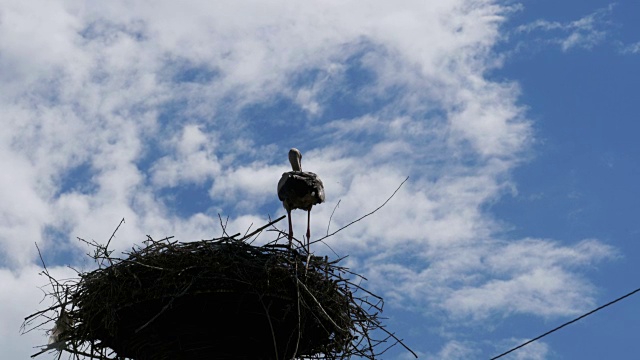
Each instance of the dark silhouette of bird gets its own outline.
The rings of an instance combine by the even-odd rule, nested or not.
[[[287,212],[289,224],[289,246],[291,246],[293,235],[291,216],[291,210],[296,209],[307,210],[307,230],[306,234],[307,240],[307,252],[310,236],[310,212],[313,205],[319,204],[325,201],[325,194],[323,184],[319,177],[315,173],[302,171],[301,161],[302,155],[298,149],[291,148],[288,155],[293,171],[283,173],[277,188],[278,192],[278,196]]]

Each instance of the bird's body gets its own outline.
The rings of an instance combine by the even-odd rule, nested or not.
[[[291,219],[291,210],[298,209],[306,210],[308,212],[307,241],[309,241],[310,235],[310,211],[313,206],[324,202],[325,198],[324,187],[322,182],[316,174],[311,172],[303,172],[301,166],[301,154],[297,149],[293,148],[289,151],[289,159],[291,163],[293,171],[283,173],[278,185],[278,196],[288,214],[289,226],[289,240],[291,244],[293,233]]]
[[[69,336],[69,332],[71,329],[71,320],[63,307],[59,316],[52,330],[49,339],[48,345],[44,346],[39,352],[31,356],[32,358],[37,356],[48,351],[53,350],[62,351],[66,349]]]
[[[63,346],[65,342],[64,338],[70,330],[70,320],[68,315],[64,308],[61,311],[60,315],[56,322],[54,327],[51,331],[51,334],[49,340],[49,344],[55,347]]]
[[[324,190],[322,182],[315,173],[298,171],[284,172],[278,184],[278,196],[286,210],[300,209],[309,211],[315,205],[324,202]]]

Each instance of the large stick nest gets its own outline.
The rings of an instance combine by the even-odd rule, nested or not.
[[[122,359],[277,359],[310,358],[342,359],[357,356],[373,359],[391,345],[401,342],[380,324],[378,314],[382,309],[382,299],[359,286],[353,279],[360,281],[359,276],[338,265],[340,259],[334,261],[305,252],[303,247],[292,249],[276,242],[261,246],[255,246],[231,236],[192,242],[179,242],[169,238],[156,241],[150,237],[120,258],[112,257],[106,246],[93,243],[98,268],[88,272],[78,272],[78,278],[59,281],[44,271],[53,289],[47,295],[56,301],[53,306],[25,318],[24,331],[54,327],[53,342],[32,357],[57,350],[58,358],[65,352],[71,358]],[[372,337],[373,330],[381,330],[384,338],[376,340]]]

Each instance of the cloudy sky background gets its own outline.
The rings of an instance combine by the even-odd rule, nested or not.
[[[18,336],[22,318],[40,308],[42,278],[36,241],[51,271],[62,276],[73,273],[66,266],[92,269],[78,237],[105,242],[123,217],[125,221],[111,245],[120,252],[150,236],[192,241],[221,235],[218,214],[229,217],[229,233],[244,232],[284,213],[274,190],[281,173],[288,170],[287,150],[295,146],[303,152],[303,169],[316,172],[324,181],[328,200],[312,212],[312,239],[326,234],[332,210],[331,229],[336,229],[379,206],[408,175],[410,179],[383,209],[326,241],[340,256],[348,255],[350,269],[369,277],[368,288],[385,297],[387,324],[423,359],[486,359],[639,286],[633,276],[638,273],[640,150],[638,143],[640,32],[640,4],[630,1],[499,1],[481,0],[415,1],[270,1],[109,2],[0,0],[0,218],[0,348],[5,358],[26,359],[47,339],[43,332]],[[640,325],[637,299],[631,298],[510,355],[505,359],[629,359]],[[296,235],[304,233],[305,213],[293,212]],[[397,348],[387,358],[406,359],[409,354]],[[335,256],[327,246],[316,243],[315,252]],[[258,241],[269,241],[274,234],[264,233]]]

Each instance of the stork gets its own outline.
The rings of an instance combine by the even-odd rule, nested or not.
[[[53,350],[59,351],[61,352],[66,349],[69,338],[69,333],[71,330],[71,324],[72,322],[63,305],[62,305],[58,319],[55,322],[54,327],[50,331],[51,334],[47,345],[41,348],[39,352],[30,356],[33,358],[48,351]]]
[[[291,210],[296,209],[307,210],[307,230],[306,234],[307,240],[307,251],[309,251],[310,229],[310,213],[312,206],[324,202],[325,198],[323,183],[315,173],[302,171],[301,162],[302,155],[298,149],[292,148],[289,152],[288,157],[293,171],[283,173],[277,188],[279,198],[282,202],[287,213],[289,225],[289,246],[291,247],[293,232],[291,216]]]
[[[48,348],[60,350],[64,349],[66,342],[66,338],[69,334],[68,333],[70,330],[70,319],[64,307],[61,310],[58,320],[55,323],[55,325],[51,331],[51,336],[50,334]]]

